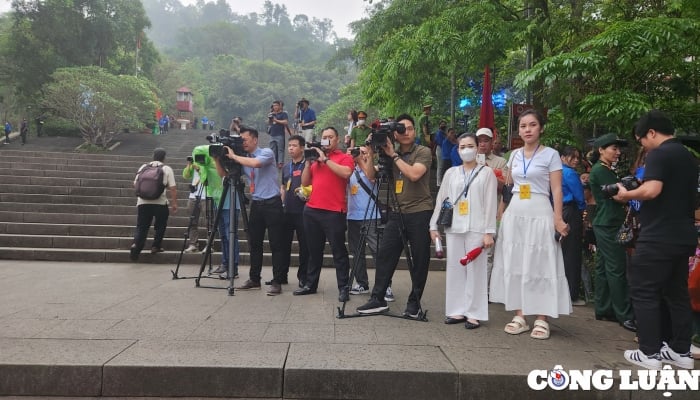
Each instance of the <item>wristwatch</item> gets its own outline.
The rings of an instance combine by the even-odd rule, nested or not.
[[[400,156],[397,154],[395,154],[392,158],[393,162],[396,162],[399,158],[400,160]]]

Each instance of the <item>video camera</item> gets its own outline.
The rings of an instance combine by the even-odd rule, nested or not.
[[[365,145],[372,146],[376,150],[386,144],[386,139],[389,138],[393,141],[393,136],[389,135],[395,131],[401,134],[406,133],[406,127],[404,124],[393,121],[389,122],[377,124],[372,124],[371,138],[365,141]]]
[[[243,147],[243,140],[241,136],[237,134],[235,135],[231,135],[230,131],[221,129],[218,135],[209,135],[205,138],[213,145],[209,145],[209,155],[220,159],[224,158],[227,160],[231,160],[225,157],[225,150],[224,145],[232,149],[235,155],[242,156],[246,156],[246,152]]]
[[[626,190],[633,190],[639,187],[642,183],[634,176],[630,175],[621,178],[620,182]],[[616,195],[619,191],[619,187],[615,184],[609,184],[607,185],[601,185],[601,190],[606,197],[610,198]]]
[[[319,156],[317,151],[312,148],[316,148],[321,149],[324,153],[327,151],[323,148],[330,145],[330,140],[326,139],[323,139],[319,142],[311,142],[307,143],[307,147],[304,151],[304,158],[312,162],[317,160]]]

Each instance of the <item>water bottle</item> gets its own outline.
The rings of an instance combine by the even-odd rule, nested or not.
[[[436,258],[441,259],[444,257],[444,251],[442,245],[441,239],[440,237],[436,237],[434,241]]]

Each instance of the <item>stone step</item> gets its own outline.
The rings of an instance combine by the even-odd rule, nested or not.
[[[59,213],[41,213],[34,211],[28,206],[29,211],[23,212],[0,211],[0,223],[4,222],[9,223],[30,223],[53,224],[103,225],[124,225],[128,226],[135,225],[136,219],[136,214],[118,215]],[[189,220],[189,216],[178,212],[178,215],[170,215],[168,221],[168,227],[181,226],[186,226]]]
[[[38,194],[14,193],[4,193],[0,192],[0,203],[39,204],[49,202],[47,203],[62,205],[76,205],[99,206],[109,205],[110,206],[136,206],[137,198],[133,193],[133,188],[131,195],[118,197],[103,195],[92,196],[70,195]],[[187,207],[187,198],[190,192],[178,194],[178,207],[182,206]]]
[[[6,185],[12,184],[27,185],[32,185],[41,187],[46,186],[89,187],[99,187],[106,185],[104,176],[101,178],[90,178],[68,177],[63,176],[57,177],[31,176],[31,174],[21,175],[3,175],[0,170],[0,188]],[[133,191],[133,185],[134,175],[129,179],[109,179],[109,187],[114,188],[131,188]],[[187,187],[185,183],[178,183],[178,191]]]
[[[83,171],[71,173],[72,177],[92,179],[99,179],[103,180],[107,179],[112,180],[125,180],[133,183],[138,166],[131,172],[112,172],[108,173],[87,171]],[[40,169],[38,170],[32,169],[17,168],[12,170],[12,175],[19,176],[36,176],[47,177],[66,178],[67,173],[63,171]]]
[[[71,204],[51,204],[37,203],[31,204],[12,202],[3,203],[2,208],[7,211],[13,211],[26,212],[28,208],[40,213],[74,213],[101,214],[105,215],[112,214],[126,215],[130,214],[136,216],[136,200],[134,197],[133,202],[133,206],[121,205],[103,205]],[[186,210],[187,203],[186,199],[178,199],[178,208],[181,210]]]
[[[19,160],[14,161],[5,159],[0,164],[0,168],[9,170],[19,165],[20,165],[25,169],[38,169],[64,171],[68,176],[67,172],[79,172],[86,171],[108,173],[116,172],[119,173],[135,173],[142,164],[149,160],[143,160],[140,162],[130,162],[126,164],[117,166],[107,165],[79,164],[50,163],[44,164],[38,162],[42,160],[34,160],[34,162],[26,160]]]

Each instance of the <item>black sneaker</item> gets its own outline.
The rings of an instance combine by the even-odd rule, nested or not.
[[[421,309],[420,305],[415,303],[408,303],[404,312],[402,316],[413,319],[418,319]]]
[[[389,309],[385,300],[381,300],[374,297],[371,297],[369,301],[365,304],[357,308],[356,311],[361,314],[371,314],[380,313]]]
[[[131,249],[130,247],[130,255],[129,257],[132,262],[137,262],[139,258],[139,252],[136,248],[132,247]]]

